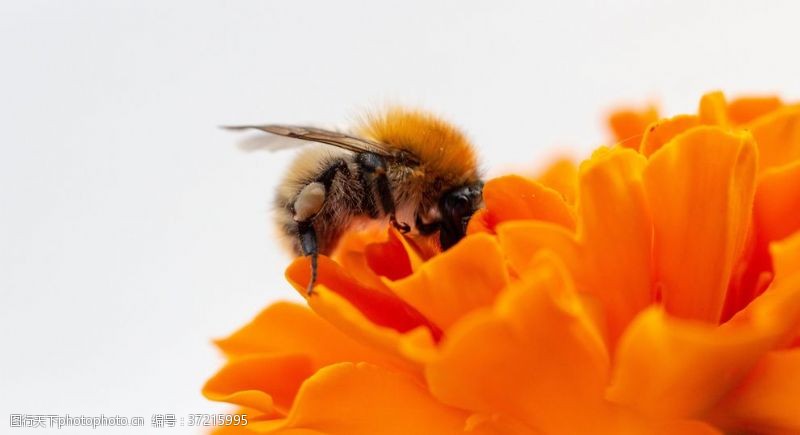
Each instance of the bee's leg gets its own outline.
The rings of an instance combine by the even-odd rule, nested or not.
[[[386,164],[384,158],[376,154],[368,152],[357,154],[356,162],[361,170],[374,178],[377,191],[383,211],[389,218],[391,224],[403,234],[410,232],[411,228],[408,224],[397,221],[395,213],[395,204],[386,170]]]
[[[311,276],[307,288],[307,294],[311,296],[317,277],[318,247],[316,234],[313,224],[313,219],[325,203],[326,190],[323,184],[318,182],[311,182],[302,189],[293,203],[294,219],[297,224],[297,231],[299,239],[300,248],[304,256],[310,256],[311,262]]]
[[[337,173],[341,172],[349,176],[348,164],[343,160],[336,160],[314,181],[306,185],[299,193],[292,204],[293,216],[296,223],[300,246],[303,255],[311,257],[311,276],[307,288],[307,295],[311,295],[318,276],[318,261],[319,249],[316,232],[313,225],[313,221],[324,205],[330,188]]]
[[[300,242],[300,246],[305,256],[310,256],[311,264],[311,276],[307,288],[307,295],[311,295],[317,279],[318,269],[318,248],[316,234],[313,226],[310,220],[309,221],[298,222],[298,231]]]

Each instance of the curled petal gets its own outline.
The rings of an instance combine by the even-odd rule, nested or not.
[[[794,349],[768,353],[757,365],[737,389],[733,391],[717,411],[721,426],[740,430],[744,429],[758,433],[800,433],[800,413],[797,408],[797,400],[800,395],[800,349]]]
[[[756,229],[762,241],[767,242],[780,240],[800,229],[800,160],[788,165],[770,169],[763,173],[759,180],[754,204]]]
[[[207,381],[203,389],[203,394],[211,400],[227,402],[257,410],[265,414],[284,413],[288,411],[302,382],[313,373],[310,361],[305,355],[285,354],[283,355],[259,355],[237,358],[227,363],[217,374]]]
[[[314,370],[337,361],[368,361],[378,363],[386,362],[384,357],[377,352],[353,340],[307,308],[302,306],[286,302],[279,302],[268,307],[248,324],[227,338],[215,342],[229,357],[236,357],[260,354],[278,354],[287,353],[307,356]]]
[[[394,293],[414,307],[435,324],[444,330],[468,312],[477,308],[491,304],[500,290],[504,288],[508,281],[504,258],[496,239],[486,234],[476,234],[466,238],[449,250],[425,263],[417,272],[404,279],[386,283]]]
[[[367,262],[374,272],[391,280],[395,280],[403,278],[418,270],[428,260],[432,258],[440,252],[440,246],[429,238],[413,239],[402,234],[396,228],[388,227],[388,239],[384,242],[370,244],[365,247],[365,254]]]
[[[411,274],[422,263],[422,259],[411,249],[407,249],[408,245],[404,238],[395,229],[390,227],[388,239],[384,242],[378,243],[373,243],[366,246],[364,252],[367,263],[376,274],[394,280],[403,278]]]
[[[431,397],[424,387],[412,377],[365,363],[340,363],[322,369],[304,383],[289,414],[284,420],[276,421],[271,430],[264,432],[287,435],[304,433],[295,431],[299,429],[315,431],[329,435],[410,434],[462,434],[468,414],[441,404]]]
[[[368,287],[375,288],[384,288],[382,281],[378,273],[372,269],[365,254],[368,246],[375,244],[380,244],[387,243],[387,232],[384,228],[370,227],[359,231],[348,231],[344,233],[332,257],[339,264],[357,281]],[[408,259],[401,260],[401,264],[408,264]]]
[[[370,320],[347,300],[323,285],[316,287],[316,294],[308,300],[309,305],[318,315],[355,340],[375,350],[386,358],[385,366],[394,367],[416,374],[420,372],[420,364],[413,359],[409,359],[400,348],[406,336],[417,337],[417,342],[432,343],[441,336],[439,335],[433,336],[430,327],[420,326],[402,333],[393,328],[377,325]]]
[[[729,290],[723,320],[727,319],[740,310],[765,289],[773,277],[773,258],[769,253],[769,244],[784,238],[800,229],[800,196],[800,160],[784,166],[770,168],[761,173],[757,185],[754,202],[753,225],[750,231],[746,254],[738,266],[738,272]]]
[[[642,135],[648,125],[654,122],[658,119],[658,111],[653,105],[644,110],[620,110],[611,114],[608,121],[615,138],[616,143],[624,147],[637,149],[639,145]]]
[[[730,428],[752,430],[761,433],[800,433],[800,414],[797,409],[797,399],[800,395],[800,348],[772,352],[763,357],[748,376],[720,405],[714,414],[720,424]],[[788,239],[772,245],[771,250],[775,266],[775,278],[768,290],[734,318],[731,322],[760,322],[771,327],[778,338],[778,346],[786,345],[800,330],[800,254],[800,231]]]
[[[608,373],[608,357],[602,340],[585,311],[564,270],[552,254],[542,253],[528,273],[502,293],[493,309],[479,310],[464,318],[451,329],[438,358],[427,365],[426,375],[432,394],[445,403],[484,414],[502,414],[545,433],[598,433],[598,421],[606,417],[602,396]]]
[[[709,413],[726,394],[739,384],[744,377],[766,352],[789,342],[800,323],[800,269],[795,269],[789,274],[781,274],[768,290],[721,327],[668,317],[660,308],[654,307],[641,314],[628,329],[620,342],[615,360],[615,373],[608,395],[611,400],[627,404],[649,415],[676,417],[696,417]],[[800,243],[793,241],[775,249],[777,256],[800,257]]]
[[[518,275],[522,274],[528,267],[535,256],[542,250],[547,250],[555,253],[568,269],[573,278],[577,281],[584,282],[581,250],[574,238],[574,234],[565,228],[551,223],[539,221],[511,221],[503,223],[497,227],[497,234],[503,251],[512,269],[516,271]]]
[[[791,236],[777,243],[772,244],[770,248],[773,264],[775,276],[774,281],[777,285],[784,281],[789,279],[800,270],[800,229]]]
[[[651,220],[643,188],[642,173],[648,160],[631,149],[615,149],[607,152],[597,152],[581,169],[578,208],[581,225],[578,231],[578,242],[583,251],[583,266],[588,285],[580,289],[593,294],[601,303],[608,315],[610,337],[613,343],[631,319],[652,300],[650,268],[650,258],[652,234]]]
[[[423,262],[434,255],[433,250],[409,240],[392,227],[388,229],[369,227],[363,230],[346,232],[332,256],[355,280],[364,284],[369,287],[386,290],[380,277],[386,277],[393,280],[403,278],[419,268]]]
[[[743,252],[753,201],[757,152],[751,137],[747,133],[738,134],[730,133],[718,127],[698,127],[680,135],[652,156],[644,173],[645,188],[652,213],[654,233],[653,258],[656,283],[667,311],[681,317],[717,322],[721,316],[726,291],[734,265]]]
[[[574,213],[564,200],[563,196],[556,191],[534,181],[515,175],[509,175],[489,180],[484,187],[483,194],[487,212],[481,216],[483,226],[493,229],[501,222],[516,220],[540,220],[554,223],[571,229],[575,227],[575,218]]]
[[[749,122],[778,109],[783,106],[782,100],[778,97],[773,96],[757,97],[741,97],[734,100],[728,105],[727,110],[728,116],[733,124],[740,125]]]
[[[743,126],[751,131],[759,149],[759,165],[760,171],[770,167],[784,165],[800,159],[800,104],[791,106],[787,106],[759,118]]]
[[[469,235],[480,233],[494,233],[494,224],[490,222],[489,212],[485,207],[476,211],[470,219],[467,228],[466,234]]]
[[[702,416],[706,412],[745,375],[763,353],[776,344],[776,333],[767,327],[735,328],[718,328],[714,326],[670,317],[660,307],[652,307],[640,314],[629,327],[621,339],[616,352],[614,375],[607,395],[612,401],[630,406],[646,415],[654,417],[687,418]]]
[[[800,331],[800,266],[800,231],[794,235],[780,242],[772,244],[770,249],[775,265],[775,273],[774,278],[765,292],[755,299],[750,305],[733,317],[732,321],[748,322],[752,318],[770,322],[771,327],[780,334],[779,344],[785,346],[797,338]]]
[[[565,200],[569,204],[575,204],[577,188],[577,176],[578,172],[576,164],[570,159],[562,158],[552,163],[540,174],[535,178],[538,182],[545,186],[555,190],[562,194]]]
[[[420,326],[428,327],[434,335],[439,336],[442,332],[420,313],[388,290],[368,288],[357,282],[337,264],[325,256],[320,256],[318,264],[319,271],[317,285],[325,287],[344,298],[364,315],[370,321],[379,326],[388,327],[401,332],[406,332]],[[310,279],[310,260],[306,257],[302,257],[295,260],[286,270],[286,277],[299,293],[305,296],[305,289]],[[311,295],[309,304],[315,298]]]
[[[725,97],[723,93],[719,91],[714,91],[704,95],[701,99],[698,111],[699,120],[701,124],[725,126],[729,125],[730,121],[727,111],[727,105]]]
[[[697,126],[700,124],[699,117],[692,115],[679,115],[672,118],[662,119],[653,123],[646,129],[640,145],[640,153],[648,157],[658,150],[676,136],[681,133]]]

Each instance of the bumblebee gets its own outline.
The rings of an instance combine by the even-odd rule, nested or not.
[[[435,240],[444,251],[464,237],[468,220],[482,204],[482,180],[475,149],[463,133],[453,126],[430,113],[393,107],[381,113],[365,116],[352,134],[316,128],[286,125],[251,125],[227,127],[234,130],[255,129],[282,137],[297,139],[296,144],[318,143],[299,153],[277,190],[275,202],[277,224],[295,254],[310,256],[312,271],[308,291],[311,295],[317,276],[317,256],[331,253],[345,230],[362,220],[385,220],[404,234]],[[259,147],[274,150],[296,145],[273,140]]]

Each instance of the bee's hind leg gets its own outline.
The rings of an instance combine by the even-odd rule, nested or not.
[[[293,218],[297,225],[300,249],[303,255],[310,257],[311,265],[311,276],[307,288],[307,296],[312,295],[318,274],[318,266],[319,246],[316,232],[313,225],[313,221],[322,209],[326,201],[328,192],[337,174],[342,172],[346,177],[349,173],[346,161],[339,159],[329,163],[328,167],[313,181],[308,184],[300,191],[292,204]]]
[[[298,222],[298,233],[300,242],[300,246],[305,256],[310,256],[311,266],[311,276],[307,288],[307,295],[310,296],[313,294],[313,289],[317,279],[318,271],[318,256],[319,254],[316,233],[310,220]]]
[[[311,275],[307,289],[307,295],[311,295],[317,279],[319,247],[316,232],[313,225],[313,220],[324,205],[327,189],[324,183],[318,182],[311,182],[302,189],[295,200],[292,206],[294,213],[293,219],[296,223],[300,249],[303,255],[310,257],[311,263]]]

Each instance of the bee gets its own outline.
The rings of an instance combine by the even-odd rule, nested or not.
[[[464,237],[469,218],[483,205],[482,194],[483,183],[475,149],[463,133],[454,126],[427,112],[397,108],[364,117],[352,134],[310,127],[286,125],[249,125],[226,127],[235,130],[255,129],[275,135],[296,139],[297,144],[318,143],[299,153],[277,190],[275,205],[277,223],[295,255],[310,256],[311,277],[307,290],[311,296],[316,281],[318,256],[331,254],[345,230],[362,220],[384,220],[404,234],[431,240],[445,251]],[[273,150],[285,148],[287,143],[273,142],[261,147]]]

